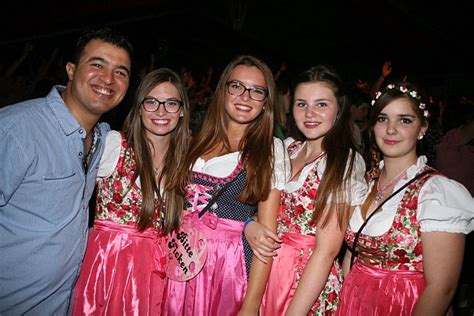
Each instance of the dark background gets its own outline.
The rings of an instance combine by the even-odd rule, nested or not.
[[[320,63],[330,63],[337,67],[347,80],[358,78],[374,80],[379,76],[384,60],[392,60],[393,70],[390,79],[397,80],[407,75],[408,79],[421,85],[432,94],[440,95],[459,94],[472,94],[474,62],[472,17],[474,1],[425,1],[393,0],[383,1],[355,0],[340,1],[232,0],[187,1],[145,0],[125,0],[39,1],[33,2],[20,0],[3,2],[0,17],[1,25],[0,46],[4,63],[12,60],[21,53],[24,43],[29,41],[33,44],[38,61],[58,47],[62,56],[69,56],[71,48],[80,31],[90,25],[105,24],[117,29],[128,35],[136,51],[134,67],[135,71],[148,62],[149,54],[153,52],[157,56],[156,66],[167,66],[178,70],[184,64],[197,75],[205,72],[208,66],[213,66],[217,74],[233,56],[239,53],[251,53],[262,57],[275,72],[282,62],[286,62],[289,71],[298,71],[304,67]]]

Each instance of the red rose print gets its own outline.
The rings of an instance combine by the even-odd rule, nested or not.
[[[113,185],[113,187],[112,187],[114,191],[121,191],[122,189],[122,184],[120,180],[116,179],[115,178]]]
[[[408,202],[406,206],[408,209],[412,209],[413,210],[417,208],[418,204],[417,198],[414,198]]]
[[[110,202],[108,203],[107,204],[107,210],[110,212],[115,212],[113,213],[117,212],[117,209],[114,203]]]
[[[137,205],[132,205],[132,214],[133,216],[137,216],[138,215],[140,211],[140,207]]]
[[[114,193],[113,196],[113,200],[117,203],[122,203],[123,199],[121,195],[122,194],[116,193]]]
[[[304,208],[300,205],[296,205],[293,212],[294,212],[295,217],[296,216],[304,213]]]
[[[422,243],[420,242],[419,241],[414,249],[414,251],[417,256],[422,254]]]
[[[317,190],[315,189],[311,189],[308,193],[308,197],[313,200],[316,198],[317,194]]]
[[[394,254],[401,258],[402,256],[403,258],[406,254],[406,251],[402,249],[398,249],[394,251]]]
[[[120,218],[124,217],[126,214],[124,210],[123,209],[119,209],[116,211],[116,215]]]

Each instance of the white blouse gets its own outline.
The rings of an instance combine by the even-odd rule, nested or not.
[[[434,231],[467,234],[474,230],[474,199],[463,185],[453,180],[440,175],[434,175],[423,186],[419,192],[417,218],[420,224],[422,232],[432,232]],[[370,219],[363,231],[364,234],[372,236],[378,236],[383,234],[389,230],[393,221],[399,204],[406,190],[404,189],[385,203],[379,211]],[[395,186],[394,191],[401,187],[416,175],[425,166],[427,160],[425,156],[420,156],[415,164],[407,169],[407,178],[399,181]],[[349,226],[352,231],[357,231],[364,222],[361,213],[360,207],[356,207],[353,215],[350,221]],[[383,168],[383,160],[379,166]]]
[[[193,167],[193,171],[196,171],[218,177],[225,177],[231,174],[236,167],[240,159],[240,152],[235,152],[212,158],[206,161],[200,158],[198,158]],[[101,159],[98,172],[98,178],[102,178],[109,177],[113,172],[118,162],[122,140],[119,131],[110,131],[107,135],[104,153]],[[274,153],[275,157],[274,164],[274,169],[272,183],[272,188],[283,189],[290,173],[290,165],[288,156],[282,141],[278,138],[274,138]],[[137,185],[139,185],[139,179],[137,179]]]
[[[195,163],[192,170],[198,172],[217,177],[225,177],[230,175],[237,166],[240,160],[241,152],[235,152],[212,158],[207,161],[201,158],[198,158]],[[290,174],[290,165],[288,155],[281,140],[275,137],[274,138],[274,168],[272,182],[272,189],[282,190]]]
[[[346,195],[351,198],[347,203],[352,206],[360,205],[364,201],[367,191],[367,183],[365,179],[365,173],[366,169],[363,157],[358,152],[356,154],[352,171],[350,178],[350,194]],[[284,190],[290,193],[299,190],[303,185],[308,175],[318,161],[314,161],[303,168],[299,175],[298,179],[296,179],[287,183]],[[325,170],[327,161],[327,157],[323,156],[319,161],[316,172],[321,180]],[[291,155],[289,159],[295,159],[304,147],[305,143],[303,143],[300,148]],[[286,149],[295,141],[292,137],[285,139],[285,147]],[[349,160],[346,167],[346,173],[349,166]]]
[[[106,178],[111,176],[118,162],[120,154],[122,140],[120,132],[114,130],[110,130],[106,137],[106,142],[103,155],[100,162],[99,167],[97,178]]]

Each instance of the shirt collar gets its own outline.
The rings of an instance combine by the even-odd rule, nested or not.
[[[64,86],[57,85],[52,88],[50,92],[46,97],[48,107],[50,108],[54,116],[63,130],[64,134],[69,135],[77,131],[81,127],[77,121],[73,116],[67,107],[61,95],[65,88]]]

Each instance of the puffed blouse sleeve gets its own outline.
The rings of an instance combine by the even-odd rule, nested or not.
[[[290,175],[291,167],[288,154],[284,146],[283,141],[279,139],[274,137],[274,169],[272,183],[272,189],[276,189],[281,190],[283,189]]]
[[[103,155],[102,156],[99,164],[99,168],[97,176],[99,178],[106,178],[111,176],[118,162],[120,154],[121,148],[122,138],[121,134],[117,131],[111,130],[113,131],[109,131],[106,137],[106,142]]]
[[[474,230],[474,200],[467,189],[463,185],[456,181],[442,176],[434,176],[426,182],[420,191],[418,202],[418,212],[417,216],[421,227],[421,232],[431,232],[435,231],[440,232],[459,233],[468,234]]]
[[[367,194],[368,186],[365,176],[366,172],[366,167],[365,162],[361,154],[356,151],[354,163],[351,175],[351,179],[350,184],[351,188],[350,195],[350,206],[357,206],[362,204]]]

